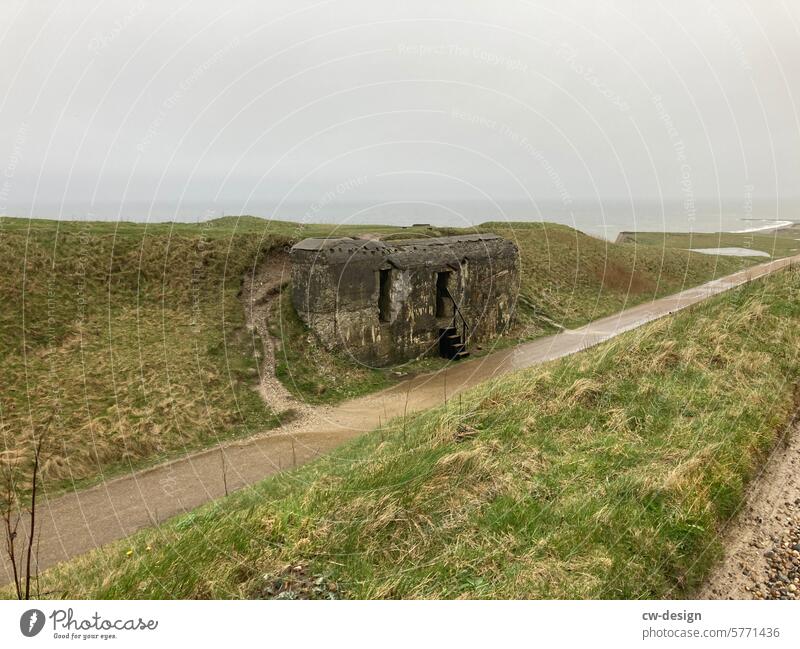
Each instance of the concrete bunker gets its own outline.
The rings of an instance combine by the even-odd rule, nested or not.
[[[513,321],[519,277],[519,254],[514,242],[490,234],[474,234],[439,238],[386,241],[356,238],[313,238],[300,241],[291,250],[293,304],[300,317],[327,349],[345,351],[359,362],[380,366],[428,355],[439,355],[456,359],[468,356],[470,345],[491,339],[503,333]]]

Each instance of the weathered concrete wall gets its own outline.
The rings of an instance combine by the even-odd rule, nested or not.
[[[291,250],[293,302],[298,314],[327,348],[342,350],[362,362],[378,366],[438,353],[438,340],[441,329],[450,325],[453,316],[437,317],[437,273],[450,272],[448,288],[459,305],[469,325],[469,344],[489,340],[503,332],[512,323],[519,279],[518,251],[512,242],[489,234],[424,240],[381,242],[352,239],[302,241]],[[389,270],[389,299],[385,321],[380,321],[380,270]]]

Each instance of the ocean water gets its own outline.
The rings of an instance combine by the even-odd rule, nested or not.
[[[727,204],[713,203],[690,205],[675,203],[606,201],[577,203],[568,205],[557,202],[534,203],[517,201],[403,200],[360,202],[345,202],[332,195],[328,201],[282,203],[229,201],[225,203],[198,202],[136,201],[83,204],[39,204],[6,208],[8,215],[25,216],[32,213],[39,218],[149,222],[201,222],[215,217],[246,214],[267,218],[311,223],[354,224],[385,224],[403,226],[425,223],[437,226],[468,227],[488,221],[553,222],[568,225],[591,235],[612,240],[622,231],[691,232],[732,232],[774,228],[779,225],[800,220],[800,205],[796,203]]]

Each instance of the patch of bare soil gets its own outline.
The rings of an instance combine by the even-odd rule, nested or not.
[[[287,284],[290,278],[289,254],[282,250],[271,251],[264,262],[251,274],[246,275],[243,282],[242,295],[248,329],[257,333],[263,344],[263,355],[259,370],[259,382],[258,391],[266,403],[278,414],[289,410],[294,412],[293,424],[304,422],[310,414],[311,408],[291,395],[277,378],[275,374],[277,341],[269,332],[269,319],[274,301],[279,297],[281,288]]]
[[[800,423],[795,421],[782,442],[773,452],[763,472],[754,484],[744,505],[725,533],[726,556],[696,595],[699,599],[800,599]]]
[[[339,584],[323,575],[311,574],[305,565],[288,565],[277,574],[273,575],[264,575],[262,580],[256,581],[250,590],[248,599],[294,599],[327,600],[340,599],[340,589]]]

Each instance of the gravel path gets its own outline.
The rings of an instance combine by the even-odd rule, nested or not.
[[[259,393],[277,414],[291,409],[295,414],[294,419],[306,419],[312,407],[295,399],[277,378],[275,374],[277,342],[269,332],[269,321],[275,302],[280,296],[280,291],[289,281],[290,277],[288,253],[276,253],[269,255],[264,263],[252,273],[244,277],[242,295],[248,329],[257,333],[263,343],[263,356],[259,372]]]
[[[701,599],[800,599],[800,423],[795,422],[773,452],[764,470],[752,487],[744,505],[725,532],[726,557],[696,595]]]

